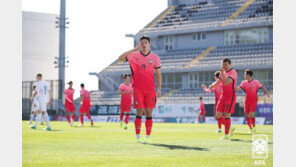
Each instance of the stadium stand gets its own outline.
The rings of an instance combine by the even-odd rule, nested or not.
[[[135,35],[135,46],[139,41],[139,37],[144,34],[151,36],[151,51],[158,54],[161,60],[163,79],[162,97],[158,100],[158,104],[188,104],[197,103],[200,95],[204,97],[205,104],[214,104],[214,94],[206,94],[200,87],[201,83],[209,84],[214,81],[213,73],[221,68],[221,62],[223,58],[230,58],[234,69],[238,70],[238,85],[243,79],[243,73],[246,68],[252,69],[256,75],[254,78],[260,81],[269,90],[272,95],[273,84],[273,38],[272,34],[273,30],[273,0],[202,0],[189,3],[183,0],[168,1],[169,6],[147,25]],[[120,76],[124,73],[130,73],[130,67],[128,62],[121,62],[117,60],[100,72],[91,74],[99,77],[99,90],[93,91],[91,93],[94,105],[120,105],[120,97],[117,93],[118,86],[123,81]],[[273,98],[271,94],[270,98],[265,97],[263,91],[258,91],[259,103],[273,103]],[[237,101],[242,107],[244,104],[244,92],[242,91],[237,93]]]

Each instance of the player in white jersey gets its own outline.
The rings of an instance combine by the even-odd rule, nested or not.
[[[38,95],[38,99],[39,105],[37,112],[36,121],[34,126],[31,126],[32,129],[36,129],[39,121],[41,120],[41,114],[45,115],[44,116],[44,120],[46,121],[47,125],[47,127],[43,130],[51,130],[51,128],[49,122],[49,117],[47,112],[47,108],[46,108],[48,103],[51,104],[50,87],[48,83],[42,80],[42,74],[37,74],[36,78],[37,80],[35,91],[35,92],[30,99],[32,103],[35,96]]]
[[[29,120],[28,124],[32,124],[32,122],[37,111],[39,106],[38,97],[38,95],[36,95],[33,99],[31,110],[30,117],[30,122]],[[34,95],[36,86],[35,84],[33,87],[32,95]]]

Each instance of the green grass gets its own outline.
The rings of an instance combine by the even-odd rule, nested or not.
[[[134,127],[133,123],[129,124],[129,129],[125,130],[119,127],[119,123],[95,123],[95,127],[90,127],[88,122],[85,127],[78,127],[78,122],[75,122],[74,127],[69,127],[66,122],[51,122],[52,131],[43,131],[44,125],[39,125],[37,130],[31,129],[23,120],[22,131],[22,163],[24,167],[29,166],[37,167],[52,166],[58,167],[59,166],[80,167],[85,166],[137,166],[141,167],[146,166],[152,167],[157,166],[223,166],[227,167],[232,166],[255,166],[252,156],[252,135],[247,133],[248,129],[247,125],[237,125],[236,132],[231,141],[220,140],[221,134],[216,134],[217,125],[203,124],[186,124],[164,123],[154,123],[151,136],[152,144],[142,144],[136,143]],[[265,160],[266,166],[273,166],[273,126],[263,125],[265,126],[257,126],[257,132],[269,135],[269,157]],[[145,133],[145,126],[143,123],[141,132],[143,140]]]

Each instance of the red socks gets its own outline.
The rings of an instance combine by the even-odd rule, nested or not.
[[[72,113],[72,118],[73,122],[75,118],[75,114],[73,113]]]
[[[140,134],[141,131],[142,117],[136,116],[135,123],[134,121],[135,127],[136,134]]]
[[[206,118],[204,117],[203,116],[204,124],[206,122]]]
[[[68,115],[66,115],[66,117],[69,123],[70,123],[71,119],[70,121],[70,116]]]
[[[231,125],[231,121],[230,118],[225,118],[225,135],[228,135],[229,134],[229,130]]]
[[[120,121],[122,122],[123,121],[124,113],[120,113]]]
[[[219,123],[225,125],[223,126],[227,126],[225,124],[225,117],[223,116],[219,119],[218,120],[218,125]]]
[[[198,120],[198,122],[200,122],[200,118],[201,119],[199,115]]]
[[[253,127],[255,127],[255,117],[251,119],[253,124]]]
[[[152,130],[153,122],[152,117],[146,117],[145,125],[146,127],[146,135],[150,135]]]
[[[84,123],[84,119],[83,115],[80,115],[80,120],[82,125]]]
[[[129,113],[126,113],[125,122],[127,125],[129,121]]]
[[[247,123],[250,129],[252,129],[252,122],[251,118],[247,118]]]
[[[91,120],[91,116],[92,115],[88,114],[86,115],[89,120]]]
[[[215,119],[217,120],[218,124],[218,128],[221,129],[221,122],[219,122],[219,121],[216,117]]]

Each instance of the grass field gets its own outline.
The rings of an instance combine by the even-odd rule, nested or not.
[[[207,124],[186,124],[164,123],[154,123],[151,138],[153,144],[142,144],[136,143],[134,128],[133,123],[129,124],[129,130],[119,129],[119,123],[95,123],[95,127],[90,127],[88,122],[85,127],[78,127],[75,121],[74,127],[69,127],[66,122],[51,122],[52,131],[43,131],[46,125],[41,125],[35,130],[29,128],[25,121],[23,121],[22,128],[22,163],[24,167],[29,166],[37,167],[52,166],[86,167],[93,166],[137,166],[141,167],[146,166],[152,167],[157,166],[223,166],[227,167],[234,166],[244,166],[246,167],[255,166],[252,156],[252,135],[247,133],[248,129],[247,125],[238,125],[235,134],[230,141],[219,140],[222,134],[216,134],[217,125]],[[266,166],[273,166],[273,126],[263,125],[265,126],[257,126],[257,133],[268,134],[269,138],[269,157],[265,160]],[[145,134],[145,126],[143,123],[141,133],[143,139]]]

